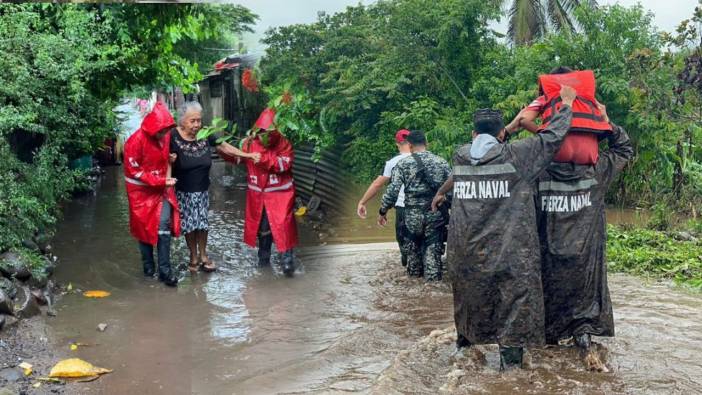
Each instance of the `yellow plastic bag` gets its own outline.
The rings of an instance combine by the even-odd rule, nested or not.
[[[93,298],[102,298],[110,296],[111,294],[110,292],[99,290],[92,290],[88,291],[86,291],[82,294],[86,297]]]
[[[307,211],[307,208],[304,206],[303,206],[299,208],[294,212],[295,217],[296,216],[301,217],[305,215]]]
[[[18,365],[18,366],[23,369],[23,372],[25,376],[27,376],[31,375],[33,370],[32,371],[33,366],[30,364],[26,362],[24,362]]]
[[[112,372],[112,370],[98,367],[78,358],[73,358],[59,361],[51,370],[49,377],[54,378],[79,378],[96,376]]]

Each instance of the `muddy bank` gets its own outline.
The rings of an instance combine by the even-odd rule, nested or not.
[[[13,393],[52,394],[75,393],[67,390],[66,385],[39,381],[37,377],[47,377],[53,365],[58,361],[69,356],[69,350],[57,344],[53,332],[47,323],[45,318],[38,317],[20,321],[0,333],[0,389],[5,389]],[[33,372],[30,376],[25,376],[20,368],[16,366],[23,362],[31,363]],[[33,386],[38,382],[42,384],[38,388]]]

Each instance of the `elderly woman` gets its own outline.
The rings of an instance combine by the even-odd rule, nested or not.
[[[172,135],[170,141],[170,152],[175,158],[172,169],[172,177],[178,180],[175,186],[177,198],[181,212],[181,232],[185,234],[186,242],[190,252],[189,270],[194,273],[200,266],[204,272],[216,271],[216,267],[209,259],[206,252],[208,233],[208,220],[209,200],[208,191],[210,184],[209,173],[212,161],[210,147],[216,147],[217,152],[221,155],[232,157],[236,156],[251,159],[256,162],[260,159],[260,154],[253,154],[245,153],[233,146],[225,142],[217,144],[217,138],[213,136],[199,141],[196,136],[202,125],[201,120],[202,107],[196,102],[186,102],[178,112],[178,126],[171,131]]]

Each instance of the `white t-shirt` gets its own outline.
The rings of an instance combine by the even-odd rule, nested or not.
[[[391,178],[392,172],[393,169],[398,162],[403,159],[410,155],[410,153],[403,153],[394,157],[386,162],[384,170],[382,175],[385,177]],[[404,197],[405,199],[404,190],[404,184],[400,190],[395,206],[400,207],[404,207]]]

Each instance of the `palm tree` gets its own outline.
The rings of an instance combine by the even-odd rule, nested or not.
[[[512,42],[519,45],[523,44],[527,44],[544,35],[549,29],[574,31],[576,27],[576,22],[573,17],[573,11],[581,5],[593,7],[597,6],[597,0],[511,0],[512,3],[508,15],[509,19],[508,32],[508,36]]]

